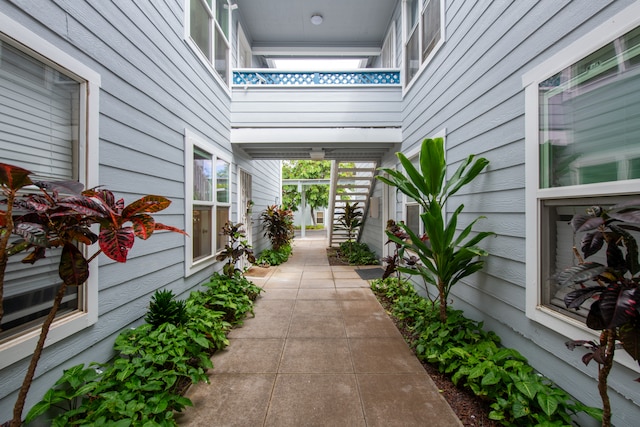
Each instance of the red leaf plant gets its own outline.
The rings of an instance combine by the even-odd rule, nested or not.
[[[116,199],[110,190],[99,188],[84,190],[82,185],[75,181],[63,182],[33,181],[28,170],[0,162],[0,190],[4,197],[0,202],[0,322],[4,314],[3,303],[4,277],[9,256],[21,253],[26,254],[21,262],[32,264],[43,258],[51,248],[62,247],[62,253],[59,265],[59,275],[62,280],[51,309],[42,326],[40,336],[15,405],[11,426],[19,426],[24,405],[49,330],[65,293],[66,287],[82,285],[89,278],[89,263],[101,252],[114,261],[125,262],[136,237],[146,240],[158,229],[185,234],[183,230],[156,222],[151,214],[167,209],[171,202],[167,198],[155,195],[147,195],[126,206],[123,199]],[[89,246],[98,242],[99,250],[87,259],[81,246]],[[100,226],[97,235],[92,229],[94,225]]]

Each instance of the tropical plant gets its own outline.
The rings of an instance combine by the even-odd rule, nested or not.
[[[242,271],[237,268],[237,264],[243,256],[247,261],[252,264],[256,262],[253,251],[246,238],[245,232],[242,228],[243,224],[239,223],[235,224],[231,222],[227,222],[222,228],[221,235],[227,236],[229,239],[224,248],[215,258],[219,261],[228,260],[223,267],[223,273],[230,277],[234,275],[236,271]]]
[[[445,156],[443,138],[425,139],[422,143],[419,158],[419,171],[402,152],[396,153],[406,173],[387,168],[381,169],[388,174],[389,178],[381,175],[376,178],[400,191],[418,203],[424,211],[420,216],[424,225],[425,236],[419,236],[403,223],[397,224],[409,235],[407,240],[387,231],[388,238],[413,254],[420,260],[409,267],[398,267],[401,271],[422,276],[426,282],[436,287],[438,295],[441,322],[446,321],[448,296],[452,286],[462,279],[480,270],[483,266],[483,261],[478,258],[489,254],[476,245],[494,232],[479,232],[471,237],[472,228],[481,217],[477,218],[456,235],[459,214],[465,209],[462,204],[454,210],[447,221],[443,208],[448,199],[476,177],[489,163],[487,159],[469,155],[460,165],[454,174],[445,182],[447,167]]]
[[[281,246],[278,250],[272,249],[266,249],[260,253],[256,263],[261,265],[276,266],[286,262],[291,254],[292,250],[291,245]]]
[[[386,265],[385,270],[382,276],[382,280],[390,277],[395,271],[397,279],[400,279],[400,272],[397,268],[401,265],[402,257],[403,245],[397,241],[388,240],[385,244],[394,244],[394,249],[392,254],[381,259]],[[388,219],[385,232],[393,234],[399,241],[404,241],[410,236],[392,219]]]
[[[581,242],[582,257],[574,247],[574,254],[577,258],[578,264],[563,270],[554,275],[553,280],[562,286],[579,285],[577,289],[566,294],[563,301],[568,308],[577,310],[586,302],[591,301],[585,325],[594,330],[601,331],[599,340],[576,340],[565,343],[571,349],[581,346],[590,350],[582,359],[587,366],[593,359],[598,365],[598,387],[603,405],[603,415],[602,426],[611,425],[611,408],[607,390],[607,380],[613,365],[615,350],[620,346],[636,361],[640,360],[640,265],[638,257],[638,244],[632,232],[640,232],[640,200],[631,200],[608,208],[597,206],[590,207],[585,214],[575,214],[570,223],[575,233],[585,233]],[[584,260],[599,253],[603,248],[606,252],[606,264]]]
[[[341,243],[339,247],[338,254],[346,259],[350,265],[378,265],[379,261],[375,253],[371,250],[367,244],[360,242],[347,241]]]
[[[485,331],[482,323],[465,317],[462,311],[449,308],[446,322],[440,322],[438,310],[433,310],[433,303],[417,294],[414,288],[405,281],[391,277],[372,281],[371,288],[405,332],[418,357],[437,367],[439,371],[448,375],[455,384],[468,389],[488,403],[491,409],[489,417],[506,426],[558,426],[575,425],[571,417],[581,411],[598,420],[602,413],[596,408],[587,407],[573,398],[566,392],[535,371],[518,351],[500,346],[500,337],[491,331]]]
[[[76,182],[60,182],[32,181],[28,170],[16,166],[0,163],[0,187],[5,199],[0,202],[7,209],[0,212],[0,307],[3,303],[2,292],[8,257],[17,253],[30,251],[22,262],[31,264],[45,257],[47,250],[54,248],[62,248],[59,266],[59,276],[63,280],[58,289],[51,309],[43,323],[40,335],[16,402],[11,423],[13,427],[19,426],[26,398],[48,333],[68,286],[79,286],[89,278],[89,263],[101,252],[116,262],[125,262],[136,237],[148,239],[155,230],[183,231],[156,222],[151,214],[169,207],[170,201],[162,196],[147,195],[126,206],[123,199],[116,200],[111,191],[97,188],[82,191],[82,185]],[[87,259],[78,245],[89,246],[97,241],[100,249],[92,256]],[[39,189],[36,193],[18,193],[33,185]],[[90,227],[97,223],[100,228],[99,234],[94,233]],[[11,235],[17,236],[18,240],[10,241]]]
[[[223,299],[230,304],[237,300],[236,308],[251,309],[246,304],[247,298],[253,301],[261,289],[237,273],[233,279],[221,274],[211,279],[224,282],[224,289],[193,291],[186,300],[184,306],[186,318],[179,322],[163,322],[158,325],[147,323],[132,329],[125,329],[116,339],[114,347],[117,356],[106,364],[92,363],[87,367],[83,364],[68,368],[51,389],[46,392],[42,400],[32,407],[26,417],[27,424],[46,413],[54,419],[38,421],[47,422],[54,427],[71,425],[158,426],[176,426],[175,414],[192,405],[191,401],[182,395],[189,383],[208,382],[206,370],[213,367],[209,356],[217,350],[223,349],[230,343],[226,335],[233,325],[223,320],[225,313],[212,308],[212,301]],[[155,293],[150,307],[162,300],[164,305],[169,305],[174,296],[169,290]]]
[[[207,307],[213,310],[225,313],[223,319],[233,325],[241,324],[245,316],[249,313],[253,314],[253,302],[262,290],[239,273],[231,277],[218,273],[214,273],[212,277],[203,286],[208,289],[205,293]]]
[[[148,311],[145,317],[145,321],[156,328],[165,323],[170,323],[174,325],[183,325],[188,319],[185,300],[176,300],[174,293],[170,290],[156,290],[151,299]]]
[[[262,227],[264,231],[264,235],[269,238],[274,250],[278,250],[281,246],[290,245],[294,235],[293,214],[291,210],[285,209],[276,205],[269,206],[261,213],[260,218],[262,222]]]
[[[362,220],[363,214],[362,209],[360,209],[357,202],[352,204],[348,201],[346,201],[341,214],[337,220],[337,228],[347,231],[347,241],[352,242],[355,236],[355,232],[362,224]]]

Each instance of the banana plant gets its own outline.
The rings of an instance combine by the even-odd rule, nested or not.
[[[572,350],[577,347],[585,347],[588,351],[582,359],[586,366],[593,360],[598,364],[598,388],[603,405],[602,426],[611,426],[611,408],[607,390],[608,376],[612,368],[616,349],[622,348],[636,361],[640,361],[640,267],[638,245],[633,233],[640,233],[640,200],[632,200],[610,207],[594,206],[588,209],[586,214],[575,214],[570,223],[575,233],[585,233],[582,239],[580,249],[582,256],[575,247],[574,253],[578,259],[577,265],[565,269],[555,274],[552,279],[561,286],[579,285],[577,289],[570,292],[563,298],[567,308],[577,310],[586,302],[591,301],[585,323],[589,328],[600,332],[599,340],[573,340],[566,343],[567,347]],[[606,264],[585,260],[604,249],[606,253]]]
[[[15,405],[11,426],[20,426],[22,412],[29,389],[49,331],[68,286],[80,286],[89,278],[89,264],[100,252],[117,262],[125,262],[136,237],[146,240],[154,231],[165,230],[185,234],[182,230],[156,222],[152,215],[167,208],[171,202],[163,196],[147,195],[126,206],[123,199],[116,199],[113,193],[106,189],[95,188],[82,191],[82,185],[76,182],[59,182],[33,181],[28,170],[12,165],[0,163],[0,189],[4,198],[0,203],[4,208],[0,213],[0,306],[3,302],[2,291],[8,257],[19,253],[27,253],[21,262],[32,264],[45,257],[47,251],[55,247],[62,248],[58,274],[62,280],[49,313],[44,321],[39,338]],[[100,248],[88,259],[79,246],[90,246],[97,242]],[[91,229],[94,224],[99,226],[98,235]],[[18,237],[13,241],[9,240],[12,235]]]
[[[479,232],[471,235],[473,227],[482,216],[475,219],[457,234],[458,219],[465,206],[461,204],[455,209],[447,222],[444,206],[448,199],[480,174],[490,161],[470,154],[459,166],[450,179],[446,180],[447,169],[443,138],[423,140],[417,169],[401,151],[396,154],[405,172],[387,168],[380,168],[389,176],[380,175],[375,178],[395,188],[415,201],[422,207],[421,220],[424,226],[425,235],[420,236],[403,223],[398,224],[408,235],[409,239],[402,239],[393,233],[387,232],[389,239],[417,258],[419,262],[412,261],[408,266],[398,267],[402,272],[422,276],[426,283],[433,285],[437,288],[440,314],[440,321],[446,322],[448,297],[452,287],[462,279],[480,270],[485,262],[478,257],[488,256],[488,252],[477,246],[484,238],[496,234],[492,232]]]

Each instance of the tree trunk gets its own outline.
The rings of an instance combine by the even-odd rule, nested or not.
[[[58,310],[65,293],[67,285],[63,282],[57,293],[52,307],[42,326],[40,336],[37,345],[33,354],[16,402],[14,407],[13,418],[9,427],[19,427],[22,423],[22,414],[29,389],[32,383],[37,365],[42,353],[48,332]]]
[[[13,206],[15,198],[15,192],[12,191],[7,194],[6,201],[7,208],[5,213],[3,214],[5,218],[5,226],[4,230],[0,235],[0,332],[2,329],[1,324],[4,313],[4,281],[5,273],[8,261],[7,248],[14,226],[12,215]]]
[[[317,225],[316,220],[314,208],[312,205],[309,205],[310,209],[310,213],[312,225],[315,226]]]
[[[602,334],[601,341],[601,345],[604,345],[604,355],[603,353],[604,363],[599,367],[598,380],[598,389],[603,404],[602,427],[611,427],[611,415],[612,417],[610,402],[608,395],[608,387],[607,382],[608,376],[612,368],[615,350],[616,331],[613,329],[605,329]]]
[[[438,287],[440,306],[440,321],[444,324],[447,320],[447,305],[445,291],[445,286],[443,282],[439,279],[438,280]]]

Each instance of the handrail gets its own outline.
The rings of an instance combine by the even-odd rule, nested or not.
[[[364,86],[374,85],[397,86],[401,85],[400,71],[396,69],[369,69],[342,71],[291,71],[268,69],[235,69],[233,73],[233,86],[240,86],[351,86],[355,85]]]

